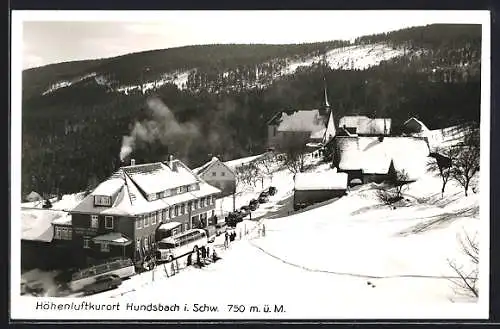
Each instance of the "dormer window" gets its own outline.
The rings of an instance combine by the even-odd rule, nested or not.
[[[152,201],[157,200],[157,194],[155,193],[151,194],[148,194],[148,201]]]
[[[111,198],[110,196],[100,195],[95,195],[94,198],[94,205],[97,206],[111,206]]]

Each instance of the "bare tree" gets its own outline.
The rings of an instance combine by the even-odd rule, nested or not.
[[[409,179],[409,174],[404,170],[396,171],[392,165],[389,174],[389,178],[386,185],[379,187],[376,193],[378,199],[386,205],[390,205],[402,199],[403,199],[403,194],[408,187]]]
[[[453,260],[448,260],[449,265],[458,276],[457,278],[451,280],[457,289],[455,291],[459,294],[475,298],[478,298],[479,294],[478,282],[479,262],[479,244],[475,235],[473,239],[466,233],[464,233],[465,238],[459,238],[459,242],[461,246],[461,252],[465,255],[472,265],[471,269],[466,270],[464,265],[459,265]]]
[[[452,164],[451,160],[454,155],[451,149],[441,149],[430,155],[435,159],[431,159],[427,164],[427,171],[431,172],[440,177],[442,182],[441,191],[442,197],[444,196],[445,188],[447,184],[452,178]]]
[[[292,135],[294,136],[287,137],[283,144],[284,144],[282,149],[285,157],[284,162],[285,167],[290,170],[294,174],[305,171],[305,162],[307,149],[306,146],[306,140],[303,136],[299,135]]]
[[[471,134],[465,138],[463,145],[459,145],[452,148],[453,157],[452,158],[452,165],[451,176],[456,181],[464,188],[465,196],[467,196],[471,180],[480,169],[480,151],[478,134]]]
[[[272,184],[273,174],[275,170],[275,166],[277,162],[277,158],[274,154],[269,152],[269,153],[264,156],[260,161],[261,166],[261,170],[264,174],[270,178]]]
[[[241,184],[243,183],[248,185],[252,185],[256,186],[256,182],[260,179],[262,175],[260,169],[254,162],[247,164],[241,166],[236,169],[236,178],[237,184]]]

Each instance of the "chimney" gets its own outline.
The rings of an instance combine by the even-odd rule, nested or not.
[[[135,159],[131,159],[130,161],[130,165],[133,166],[135,166],[136,162]]]
[[[177,167],[175,162],[174,164],[174,159],[173,155],[170,155],[169,158],[169,167],[170,167],[172,171],[177,171]]]

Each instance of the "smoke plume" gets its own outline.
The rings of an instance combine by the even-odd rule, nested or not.
[[[152,114],[150,119],[139,122],[135,122],[134,126],[129,136],[123,136],[122,145],[120,152],[120,160],[123,161],[134,151],[138,143],[141,142],[149,144],[155,142],[159,142],[164,145],[174,144],[178,147],[189,147],[193,139],[199,135],[199,129],[194,123],[179,123],[169,108],[158,98],[152,98],[147,100],[147,104]]]

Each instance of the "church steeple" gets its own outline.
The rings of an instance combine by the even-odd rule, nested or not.
[[[326,79],[324,76],[324,99],[322,105],[326,110],[330,110],[330,105],[328,101],[327,88],[326,83]]]

